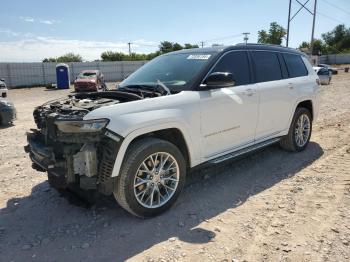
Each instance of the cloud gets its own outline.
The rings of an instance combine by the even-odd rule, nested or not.
[[[13,30],[5,29],[1,29],[0,27],[0,34],[4,34],[8,36],[16,37],[20,35],[20,33],[12,31]]]
[[[81,55],[84,60],[92,61],[100,58],[101,53],[108,50],[127,53],[128,51],[128,46],[126,42],[95,41],[85,41],[74,39],[66,39],[54,37],[49,37],[39,36],[33,37],[33,36],[18,40],[8,41],[9,42],[0,41],[0,62],[31,62],[42,61],[42,59],[49,57],[57,57],[69,52],[77,53]],[[153,42],[141,39],[134,41],[135,45],[132,45],[132,51],[137,52],[149,52],[154,51],[157,47],[143,46],[142,45],[154,44]]]
[[[30,17],[26,17],[20,16],[19,18],[24,21],[27,22],[32,23],[36,20],[34,18]]]
[[[19,19],[23,20],[24,22],[31,23],[39,23],[43,24],[50,25],[61,23],[61,21],[60,20],[50,19],[43,19],[39,18],[27,17],[20,16]]]
[[[40,23],[48,25],[51,25],[59,23],[61,23],[61,21],[59,20],[39,20],[39,24]]]
[[[33,37],[35,36],[31,33],[28,33],[16,32],[9,29],[4,28],[0,28],[0,35],[3,34],[4,34],[10,37],[15,38],[13,37],[17,38],[19,37],[24,38],[28,38]]]

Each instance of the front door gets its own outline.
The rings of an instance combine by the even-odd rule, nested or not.
[[[231,87],[200,91],[201,127],[202,153],[205,161],[211,159],[239,148],[253,143],[257,121],[258,105],[257,84],[251,84],[250,67],[246,51],[232,51],[225,54],[214,67],[210,72],[229,72],[233,74],[236,84]]]

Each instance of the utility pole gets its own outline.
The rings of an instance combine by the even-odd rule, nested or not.
[[[287,48],[289,44],[289,32],[290,24],[291,18],[290,20],[291,10],[291,4],[292,0],[289,0],[289,7],[288,18],[287,31],[286,46]]]
[[[129,57],[131,54],[131,42],[128,42],[129,53]]]
[[[314,0],[314,8],[313,17],[312,32],[311,36],[310,49],[311,54],[310,55],[314,54],[313,53],[314,39],[314,30],[315,26],[316,12],[317,4],[317,0]]]
[[[204,45],[204,41],[199,42],[201,43],[201,46],[203,49]]]
[[[291,4],[293,0],[290,0],[289,1],[288,22],[287,33],[286,45],[288,48],[290,36],[290,23],[298,14],[301,10],[305,10],[313,16],[312,32],[311,37],[310,47],[311,55],[313,50],[314,34],[315,22],[316,16],[316,12],[317,0],[314,0],[314,8],[313,12],[306,6],[307,4],[310,0],[304,0],[304,3],[300,2],[302,0],[294,0],[296,2],[300,5],[299,9],[295,12],[293,16],[291,16]]]
[[[247,44],[248,38],[249,40],[248,35],[251,33],[247,32],[243,32],[245,33],[241,33],[245,36],[244,37],[245,44]]]

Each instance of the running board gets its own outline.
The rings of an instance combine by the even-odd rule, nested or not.
[[[232,152],[219,157],[213,159],[208,161],[209,163],[213,164],[217,164],[224,161],[237,157],[242,155],[259,149],[270,145],[280,141],[281,138],[279,137],[277,138],[269,139],[269,140],[244,148],[237,151]]]

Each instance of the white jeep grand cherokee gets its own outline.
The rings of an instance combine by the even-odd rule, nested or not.
[[[136,216],[147,217],[156,215],[166,210],[174,203],[185,185],[186,170],[204,163],[218,163],[278,142],[282,148],[292,151],[304,150],[310,139],[313,121],[318,113],[318,79],[306,56],[296,50],[275,46],[249,44],[226,47],[191,49],[165,54],[154,59],[135,72],[122,82],[115,91],[78,94],[37,107],[33,113],[38,129],[28,133],[28,144],[25,148],[34,163],[33,167],[48,172],[49,183],[57,188],[68,188],[80,192],[98,192],[108,195],[113,194],[120,205]]]

